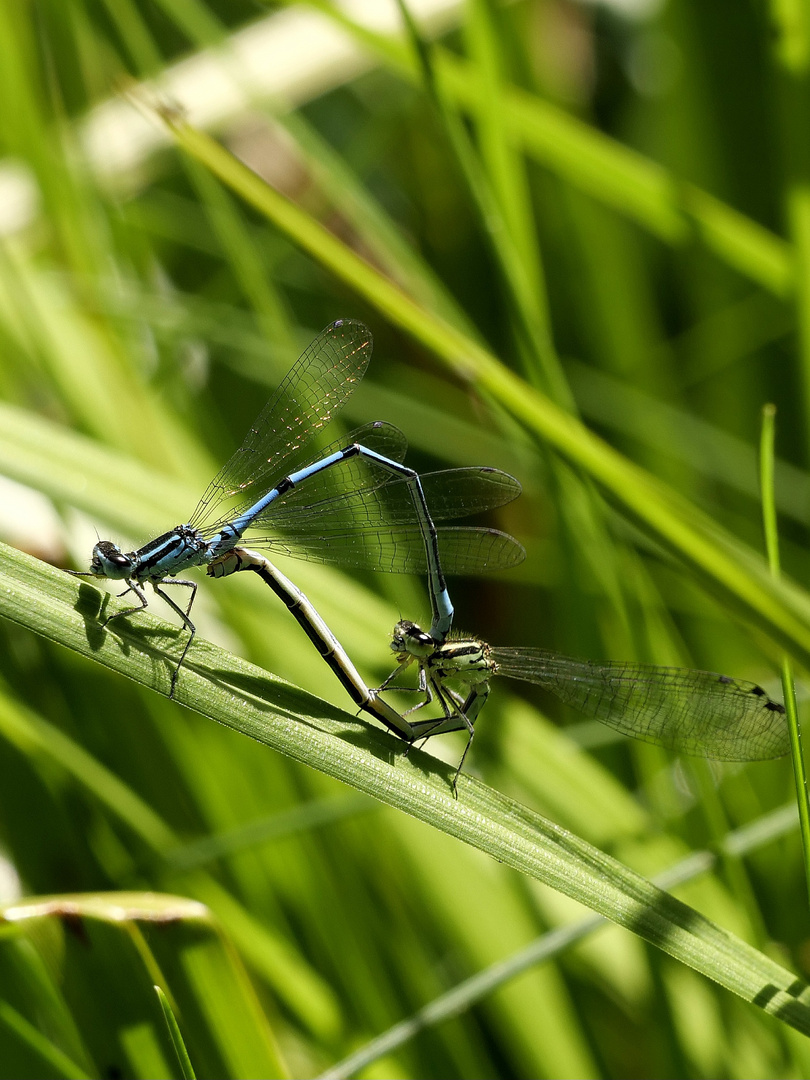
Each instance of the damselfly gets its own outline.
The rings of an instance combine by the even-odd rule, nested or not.
[[[407,721],[413,739],[426,738],[448,731],[467,730],[468,741],[454,779],[454,787],[474,736],[474,724],[489,695],[491,677],[502,675],[536,684],[572,708],[627,735],[691,755],[729,761],[752,761],[780,757],[790,751],[784,706],[772,700],[758,684],[704,671],[634,663],[585,661],[531,648],[497,648],[475,638],[438,640],[412,622],[403,620],[394,627],[391,644],[400,664],[379,690],[389,687],[398,676],[415,663],[419,670],[419,690],[425,699],[404,714],[405,718],[437,699],[444,715],[435,720]]]
[[[189,616],[198,585],[176,576],[193,567],[211,563],[237,546],[247,529],[272,528],[274,534],[255,538],[253,542],[291,555],[371,569],[428,573],[433,617],[431,631],[443,639],[452,624],[453,612],[438,554],[438,535],[419,475],[401,463],[407,447],[403,434],[387,423],[368,424],[309,460],[306,450],[313,437],[342,408],[365,373],[372,351],[372,335],[362,323],[341,319],[327,327],[304,352],[267,403],[241,445],[210,484],[189,521],[166,532],[136,551],[125,553],[112,541],[99,541],[94,547],[88,576],[124,581],[139,603],[109,615],[102,625],[148,606],[142,586],[148,582],[181,619],[190,633],[171,678],[170,697],[174,694],[178,674],[197,629]],[[447,519],[511,500],[521,491],[518,482],[503,472],[489,469],[461,469],[434,475],[435,516]],[[442,546],[445,567],[465,574],[507,567],[523,559],[523,549],[510,537],[495,530],[448,528]],[[184,610],[160,586],[181,584],[192,591]]]

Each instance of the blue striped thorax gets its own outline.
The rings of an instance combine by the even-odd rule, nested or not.
[[[167,577],[173,577],[191,567],[200,565],[208,560],[207,545],[201,533],[185,523],[153,540],[135,552],[123,553],[117,545],[108,541],[101,541],[94,546],[90,571],[95,576],[118,580],[159,581]]]

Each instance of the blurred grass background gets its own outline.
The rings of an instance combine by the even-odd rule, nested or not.
[[[405,430],[417,468],[487,463],[513,472],[525,495],[490,519],[525,542],[527,563],[497,580],[452,582],[459,630],[583,656],[688,664],[757,680],[776,696],[777,648],[596,492],[590,477],[560,459],[493,396],[446,372],[429,350],[233,194],[115,91],[151,79],[140,100],[170,100],[433,315],[484,344],[505,364],[756,551],[761,549],[755,449],[763,403],[778,405],[777,493],[786,573],[807,581],[809,352],[805,162],[807,29],[780,5],[493,3],[412,4],[424,34],[438,36],[433,97],[397,18],[396,5],[274,4],[47,0],[0,9],[3,159],[0,163],[0,462],[2,538],[55,564],[84,568],[97,532],[132,546],[184,519],[295,356],[326,323],[343,315],[364,319],[376,337],[371,370],[339,423],[385,418]],[[0,822],[2,898],[92,893],[97,906],[82,920],[61,901],[6,922],[0,956],[0,1076],[175,1076],[151,983],[169,986],[198,1076],[313,1076],[475,973],[585,910],[446,837],[5,622],[0,625]],[[611,928],[529,970],[370,1065],[363,1076],[800,1076],[810,1064],[802,1038],[622,930]],[[624,741],[498,683],[477,732],[469,767],[487,781],[648,875],[781,807],[791,790],[787,763],[715,768]],[[801,849],[794,830],[680,891],[698,910],[803,973],[809,967]],[[344,708],[345,696],[287,613],[254,581],[203,582],[195,611],[202,634]],[[396,618],[428,615],[422,582],[285,561],[281,566],[308,594],[373,686],[390,671],[387,636]],[[454,761],[462,744],[446,738],[428,750]]]

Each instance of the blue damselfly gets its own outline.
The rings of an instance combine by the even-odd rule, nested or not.
[[[125,552],[111,540],[96,543],[88,576],[123,581],[139,603],[108,616],[102,625],[147,607],[143,585],[148,583],[181,618],[190,633],[171,678],[170,697],[174,694],[178,674],[197,629],[189,616],[198,584],[176,576],[193,567],[211,564],[238,546],[246,531],[267,528],[273,533],[252,537],[253,543],[284,553],[327,562],[397,572],[428,573],[432,611],[432,632],[443,639],[452,625],[453,611],[438,553],[438,537],[434,519],[449,519],[507,502],[520,492],[518,482],[496,469],[457,469],[428,475],[429,510],[423,482],[415,471],[401,464],[408,446],[403,435],[389,423],[369,423],[311,458],[310,442],[347,401],[366,371],[372,350],[372,335],[361,322],[341,319],[327,327],[303,353],[267,403],[240,446],[210,484],[188,522],[175,527],[135,551]],[[447,528],[442,543],[443,565],[454,572],[473,573],[512,566],[525,556],[516,540],[493,529]],[[183,585],[191,590],[185,609],[164,592],[164,585]],[[233,572],[234,564],[225,562],[218,577]]]

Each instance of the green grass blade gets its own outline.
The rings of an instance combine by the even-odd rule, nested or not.
[[[784,213],[792,252],[796,278],[794,294],[799,365],[805,416],[810,406],[810,292],[810,166],[804,135],[808,121],[808,94],[810,90],[810,19],[805,5],[772,1],[768,7],[774,29],[772,55],[778,104],[780,147],[784,171],[783,186]]]
[[[203,1074],[227,1077],[287,1075],[287,1070],[278,1053],[273,1032],[242,963],[209,911],[197,901],[157,892],[116,891],[31,897],[1,907],[6,929],[0,941],[0,967],[4,975],[4,991],[12,997],[21,997],[25,987],[8,975],[16,954],[46,973],[53,998],[68,1006],[73,1023],[85,1038],[94,1062],[104,1062],[92,1075],[112,1074],[167,1078],[176,1074],[173,1051],[177,1050],[184,1076],[192,1075],[166,1015],[166,999],[155,1000],[155,984],[162,983],[183,1026],[184,1037]],[[54,1070],[38,1075],[72,1075]]]
[[[513,142],[562,180],[637,223],[666,243],[680,248],[697,238],[713,255],[777,296],[788,296],[794,288],[794,269],[788,242],[697,185],[683,180],[658,163],[541,98],[515,86],[504,89],[502,120]],[[486,108],[486,86],[477,65],[437,45],[435,51],[437,71],[449,97],[476,115]],[[419,79],[418,66],[413,56],[401,44],[353,23],[345,14],[320,1],[317,7],[380,56],[384,63],[410,81]]]
[[[168,1000],[162,989],[156,985],[155,989],[166,1023],[172,1043],[174,1047],[184,1080],[196,1080],[196,1075],[194,1071],[174,1013]]]
[[[538,269],[533,260],[528,260],[512,227],[514,223],[502,201],[505,193],[495,185],[482,164],[466,132],[461,118],[445,97],[441,83],[436,77],[432,47],[420,34],[404,0],[398,0],[413,48],[418,57],[426,93],[434,108],[446,141],[451,150],[479,219],[480,226],[499,268],[500,278],[509,300],[513,319],[534,362],[526,368],[540,372],[545,390],[562,405],[570,404],[570,395],[551,341],[547,307],[543,291],[538,292],[540,282]]]
[[[453,987],[412,1016],[397,1024],[321,1074],[317,1080],[347,1080],[387,1053],[411,1040],[421,1031],[444,1021],[468,1009],[491,994],[498,988],[529,969],[558,957],[580,941],[605,925],[605,919],[600,916],[590,916],[545,933],[515,954],[500,960]],[[720,847],[724,854],[749,853],[794,829],[796,824],[795,806],[790,804],[762,820],[725,836]],[[695,852],[655,877],[661,888],[671,889],[710,871],[718,862],[718,852],[708,851]]]
[[[810,901],[810,799],[808,795],[807,780],[792,667],[788,658],[782,657],[782,683],[790,741],[793,770],[803,849],[805,875]],[[770,569],[775,581],[780,577],[780,552],[774,493],[775,406],[767,404],[764,408],[760,446],[760,480],[762,495],[762,515],[766,547]]]
[[[21,1076],[46,1075],[52,1080],[90,1080],[90,1075],[43,1035],[38,1028],[5,1001],[0,1001],[0,1046],[3,1052],[3,1071],[6,1076]]]
[[[514,801],[468,777],[461,777],[458,801],[452,797],[449,780],[453,770],[414,750],[406,758],[392,737],[330,707],[206,642],[193,647],[177,689],[177,700],[193,710],[353,786],[559,890],[645,938],[674,957],[799,1030],[810,1034],[810,992],[798,985],[793,974],[605,854]],[[0,574],[0,614],[147,686],[167,691],[169,679],[165,624],[147,614],[110,634],[98,627],[99,592],[12,549],[4,549]]]

